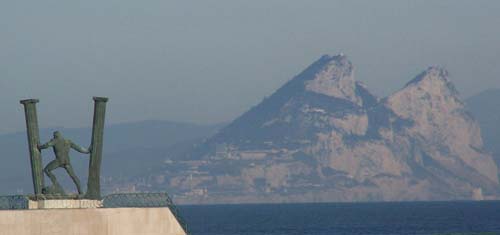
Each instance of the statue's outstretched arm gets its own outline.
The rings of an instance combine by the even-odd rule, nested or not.
[[[53,139],[48,142],[42,145],[39,145],[38,148],[40,150],[48,148],[54,146],[55,142],[55,140]]]
[[[77,151],[81,153],[88,154],[90,153],[90,150],[82,147],[76,144],[71,141],[71,148],[72,148]]]

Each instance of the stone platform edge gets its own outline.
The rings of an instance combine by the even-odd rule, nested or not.
[[[31,210],[44,209],[86,209],[103,208],[103,200],[74,199],[47,199],[45,200],[29,200],[27,209]]]

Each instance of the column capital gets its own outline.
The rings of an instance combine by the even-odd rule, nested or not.
[[[25,104],[33,103],[37,103],[40,101],[37,99],[24,99],[26,100],[21,100],[20,103],[24,105]]]
[[[108,101],[108,98],[106,97],[93,97],[94,102],[95,101],[106,102]]]

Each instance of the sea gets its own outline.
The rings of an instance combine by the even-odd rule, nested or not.
[[[371,203],[328,203],[294,204],[218,205],[188,206],[179,206],[179,212],[188,227],[189,234],[194,235],[360,235],[364,234],[375,235],[417,234],[442,235],[487,235],[500,234],[500,201],[463,201],[458,202],[393,202]]]

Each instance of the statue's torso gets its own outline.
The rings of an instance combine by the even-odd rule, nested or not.
[[[71,146],[71,142],[62,138],[56,138],[55,141],[53,148],[56,158],[61,164],[70,164],[69,153]]]

